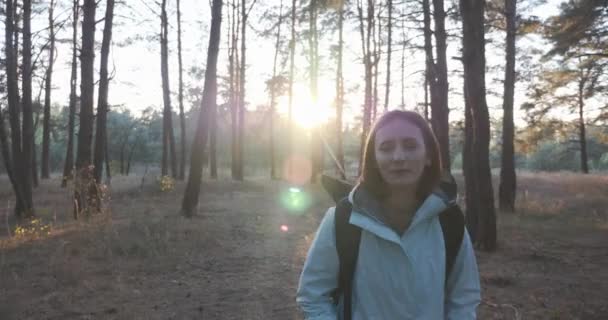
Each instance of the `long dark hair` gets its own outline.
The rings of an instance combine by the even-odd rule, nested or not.
[[[417,196],[419,200],[426,198],[433,190],[438,185],[441,178],[442,168],[440,152],[437,140],[433,132],[424,118],[417,113],[410,111],[392,110],[382,115],[374,124],[367,138],[364,150],[362,171],[359,180],[359,184],[372,194],[382,200],[388,193],[388,186],[380,174],[376,159],[375,148],[375,138],[378,130],[391,121],[397,119],[402,119],[414,125],[420,129],[422,133],[427,155],[430,160],[430,165],[425,167],[419,182],[417,189]]]

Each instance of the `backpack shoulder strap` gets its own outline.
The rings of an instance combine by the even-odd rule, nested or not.
[[[444,240],[446,256],[445,280],[446,284],[461,246],[464,235],[465,225],[464,216],[459,206],[454,204],[443,211],[439,216],[441,226]]]
[[[335,225],[336,245],[339,261],[339,267],[338,286],[336,292],[334,292],[334,302],[338,303],[340,296],[343,296],[343,320],[349,320],[352,318],[352,282],[354,274],[356,262],[358,257],[359,245],[361,237],[361,229],[349,223],[350,215],[351,217],[352,206],[348,199],[346,197],[337,203],[335,214]]]

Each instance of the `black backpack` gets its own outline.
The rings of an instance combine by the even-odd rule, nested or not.
[[[335,213],[335,224],[336,244],[339,260],[339,268],[338,287],[333,294],[334,301],[337,305],[340,296],[343,296],[343,320],[351,320],[352,316],[352,281],[358,256],[359,247],[361,236],[361,229],[358,227],[349,223],[352,210],[352,205],[347,198],[344,198],[337,203]],[[464,234],[465,226],[464,216],[460,208],[456,204],[452,204],[439,214],[439,218],[444,240],[446,256],[445,277],[446,283],[461,245]]]

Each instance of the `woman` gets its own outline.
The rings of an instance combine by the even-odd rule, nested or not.
[[[469,236],[465,230],[450,271],[447,277],[444,272],[446,265],[446,246],[438,216],[448,207],[448,201],[436,191],[441,175],[441,162],[437,141],[425,120],[417,113],[405,111],[392,111],[383,115],[372,128],[365,146],[363,168],[359,182],[348,197],[352,207],[349,223],[361,229],[358,257],[355,263],[350,308],[352,319],[391,319],[476,319],[476,306],[480,303],[479,277],[475,257]],[[297,300],[307,319],[324,320],[343,319],[344,301],[343,296],[335,305],[332,295],[337,290],[340,264],[336,247],[335,208],[330,208],[323,219],[308,254],[300,279]]]

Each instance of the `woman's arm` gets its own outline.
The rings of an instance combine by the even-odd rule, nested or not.
[[[332,292],[336,289],[338,281],[339,263],[337,252],[335,245],[334,208],[330,208],[325,215],[320,225],[314,240],[309,250],[300,278],[296,301],[304,313],[306,320],[337,320],[337,312],[331,296]]]
[[[476,309],[480,301],[480,290],[479,275],[475,255],[468,232],[465,230],[463,240],[459,251],[448,279],[446,288],[445,315],[445,320],[463,320],[476,319]]]

